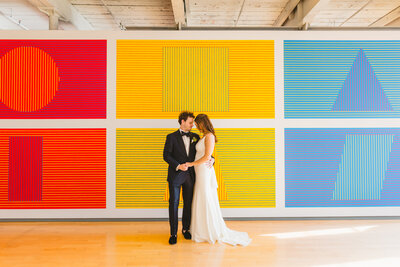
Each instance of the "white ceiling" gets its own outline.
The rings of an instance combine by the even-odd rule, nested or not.
[[[255,28],[278,27],[285,26],[309,28],[326,27],[400,27],[400,0],[0,0],[0,29],[41,30],[49,30],[49,14],[55,14],[59,19],[58,29],[65,30],[114,30],[144,28],[174,28],[178,25],[189,28],[199,27],[208,28],[212,27],[231,28],[237,27],[244,28],[248,27]]]

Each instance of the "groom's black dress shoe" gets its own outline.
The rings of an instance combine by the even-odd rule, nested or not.
[[[177,243],[177,236],[171,236],[169,239],[169,244],[171,244],[172,245]]]
[[[187,230],[185,231],[183,230],[182,232],[184,236],[185,239],[190,240],[192,239],[191,233]]]

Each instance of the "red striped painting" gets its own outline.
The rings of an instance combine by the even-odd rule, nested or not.
[[[0,134],[0,209],[75,209],[88,208],[93,209],[106,208],[106,129],[1,129]]]
[[[52,119],[59,118],[106,118],[106,55],[107,45],[106,40],[0,40],[0,118],[19,118],[23,119],[30,118]]]

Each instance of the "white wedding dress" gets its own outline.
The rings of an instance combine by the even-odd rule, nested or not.
[[[208,242],[213,244],[217,241],[233,245],[238,245],[247,246],[251,241],[251,240],[246,232],[239,232],[231,230],[227,227],[223,219],[219,203],[217,191],[218,184],[217,183],[214,167],[209,168],[204,164],[195,166],[196,178],[193,197],[192,206],[191,228],[192,240],[199,242]],[[196,145],[196,160],[200,159],[205,154],[205,139],[203,136]]]

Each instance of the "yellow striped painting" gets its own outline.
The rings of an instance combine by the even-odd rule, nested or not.
[[[117,40],[117,119],[142,118],[176,118],[180,111],[189,110],[197,113],[205,112],[214,118],[274,118],[274,41],[270,40],[223,41],[215,40],[211,41],[193,40]]]
[[[275,207],[275,138],[274,129],[253,128],[249,129],[222,129],[216,129],[218,140],[215,155],[216,159],[215,166],[219,186],[218,191],[221,208],[240,208]],[[116,208],[168,208],[167,173],[167,165],[163,160],[162,154],[166,135],[177,129],[117,129],[116,166]]]

